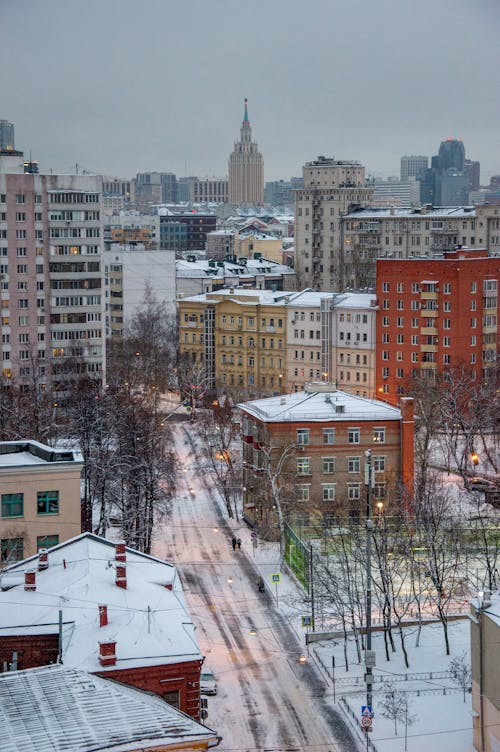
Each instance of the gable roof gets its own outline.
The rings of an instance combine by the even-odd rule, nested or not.
[[[63,613],[63,657],[65,665],[73,666],[89,671],[100,671],[175,663],[202,659],[176,568],[169,563],[126,547],[126,563],[127,589],[115,585],[114,543],[90,533],[85,533],[48,550],[49,568],[36,572],[36,592],[24,591],[24,572],[37,566],[38,557],[34,556],[10,566],[1,575],[0,608],[0,636],[27,634],[56,634],[58,630],[58,613],[61,606]],[[99,641],[116,640],[117,665],[106,668],[99,663]],[[108,606],[108,626],[99,627],[99,603]]]
[[[353,395],[333,388],[321,383],[317,384],[311,383],[306,390],[252,401],[238,405],[243,411],[266,423],[273,422],[329,422],[395,420],[401,420],[401,413],[399,409],[382,402]]]
[[[204,747],[218,739],[215,732],[199,723],[154,695],[65,666],[55,665],[0,674],[0,735],[2,752],[68,752],[94,752],[95,750],[121,752],[159,747],[163,750],[169,745],[173,749],[190,742]]]

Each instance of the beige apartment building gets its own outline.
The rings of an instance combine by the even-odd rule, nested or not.
[[[488,592],[483,592],[477,600],[472,603],[470,614],[471,636],[472,703],[473,719],[473,739],[474,749],[478,752],[496,752],[500,747],[500,653],[499,649],[500,637],[500,595],[492,595]]]
[[[418,208],[402,207],[375,208],[371,207],[355,208],[342,218],[343,236],[344,282],[347,288],[375,287],[376,258],[407,259],[430,256],[462,246],[473,249],[486,248],[492,253],[500,253],[500,207],[491,205],[472,207],[433,207],[429,205]]]
[[[315,290],[329,291],[343,290],[346,284],[343,254],[342,217],[357,207],[370,205],[374,189],[365,187],[365,168],[357,161],[341,161],[321,156],[315,160],[307,163],[303,168],[304,188],[296,191],[295,198],[295,264],[299,287],[310,287]]]
[[[251,234],[237,234],[234,239],[234,254],[238,258],[256,258],[260,256],[278,263],[283,263],[283,243],[281,238],[271,237],[265,234],[253,233]]]
[[[81,533],[80,476],[83,462],[77,459],[72,450],[58,450],[35,441],[0,442],[0,541],[1,565],[33,555],[41,548],[49,548]]]
[[[331,298],[331,294],[304,290],[296,295],[287,306],[286,366],[287,376],[287,382],[290,392],[296,392],[304,389],[306,383],[314,381],[318,382],[326,380],[327,376],[322,367],[322,315],[321,310],[322,302]]]

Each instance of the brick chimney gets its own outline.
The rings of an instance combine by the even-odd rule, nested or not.
[[[98,609],[99,607],[99,616],[100,626],[101,628],[107,625],[108,625],[108,618],[107,605],[99,604]]]
[[[41,571],[45,570],[49,567],[48,554],[48,550],[46,549],[41,549],[39,550],[38,559],[38,570]]]
[[[115,582],[116,586],[126,589],[127,587],[126,564],[125,562],[116,562],[116,569]]]
[[[126,551],[125,549],[126,545],[124,540],[115,542],[115,561],[126,562]]]
[[[36,591],[36,570],[29,570],[25,572],[25,576],[24,587],[25,591]]]
[[[111,666],[116,664],[116,641],[110,640],[108,641],[99,641],[99,661],[102,666]]]

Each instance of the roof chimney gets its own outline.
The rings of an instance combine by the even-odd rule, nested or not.
[[[25,591],[36,591],[36,570],[29,570],[25,572],[25,576],[24,587]]]
[[[122,540],[115,543],[115,561],[119,561],[126,562],[126,546],[125,541]]]
[[[99,616],[100,626],[101,628],[108,625],[108,618],[107,605],[101,604],[100,603],[98,607],[99,609]]]
[[[38,571],[42,571],[48,568],[49,564],[48,559],[48,550],[46,549],[41,549],[39,550],[38,559]]]
[[[113,641],[99,641],[99,661],[102,666],[111,666],[116,664],[116,641],[112,640]]]
[[[126,567],[126,563],[122,562],[116,563],[116,571],[115,582],[116,586],[126,589],[127,587]]]

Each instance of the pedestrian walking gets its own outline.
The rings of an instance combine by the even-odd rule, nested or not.
[[[238,538],[236,542],[237,544],[238,549],[241,549],[241,542],[242,542],[240,538]]]
[[[232,546],[233,550],[236,550],[237,540],[233,535],[232,542]]]

